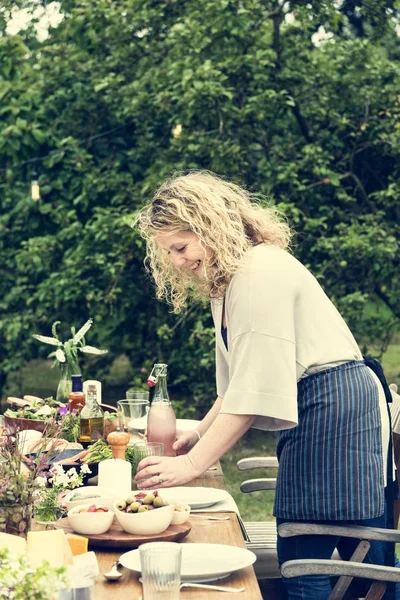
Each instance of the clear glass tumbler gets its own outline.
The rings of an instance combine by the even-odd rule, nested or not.
[[[153,542],[143,544],[139,546],[143,591],[143,600],[174,600],[179,599],[180,595],[182,548],[180,544],[172,542]]]
[[[133,451],[135,463],[135,467],[134,470],[136,475],[138,465],[140,461],[148,456],[164,456],[164,444],[156,442],[148,442],[144,441],[133,444]]]
[[[144,436],[147,428],[147,417],[149,409],[149,392],[140,392],[141,397],[119,400],[117,403],[117,408],[119,419],[119,423],[121,431],[127,431],[131,437],[131,442],[137,441],[138,436]]]

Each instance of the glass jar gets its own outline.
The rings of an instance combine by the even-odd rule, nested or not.
[[[0,532],[11,534],[22,537],[26,537],[30,528],[32,512],[32,501],[25,504],[12,504],[0,503]]]

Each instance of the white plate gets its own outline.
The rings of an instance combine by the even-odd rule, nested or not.
[[[188,419],[177,419],[176,422],[176,429],[180,431],[189,431],[193,430],[200,424],[200,420]]]
[[[195,543],[182,544],[182,558],[181,577],[182,581],[205,582],[228,577],[233,572],[251,565],[256,561],[256,555],[252,552],[245,549],[234,546],[217,544]],[[125,567],[140,574],[141,568],[139,549],[135,549],[124,554],[119,558],[119,562]]]
[[[146,415],[140,418],[132,419],[128,422],[126,426],[128,428],[128,432],[130,430],[143,430],[143,431],[147,428],[147,424],[148,416],[146,413]]]
[[[200,422],[199,420],[187,419],[176,419],[176,429],[182,432],[187,431],[192,431],[197,427]],[[144,431],[147,427],[147,414],[146,416],[136,419],[131,419],[127,424],[128,429],[135,430],[142,430]]]
[[[189,504],[192,510],[209,507],[214,505],[221,501],[225,500],[230,497],[227,491],[218,489],[202,487],[172,487],[160,489],[160,494],[165,501],[169,503],[184,504]]]

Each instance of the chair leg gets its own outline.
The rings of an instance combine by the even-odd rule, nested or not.
[[[336,583],[329,597],[329,600],[341,600],[346,592],[352,581],[354,577],[346,576],[341,576]],[[367,554],[370,548],[370,542],[364,540],[359,543],[351,557],[349,561],[356,562],[362,562]]]
[[[381,600],[383,597],[385,593],[386,589],[386,583],[381,581],[375,581],[371,586],[365,598],[365,600]]]

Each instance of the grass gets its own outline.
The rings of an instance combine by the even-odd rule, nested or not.
[[[382,359],[382,363],[388,383],[396,383],[400,386],[400,341],[399,343],[391,344],[388,349],[383,355]]]
[[[267,432],[251,429],[221,460],[226,485],[228,490],[234,498],[239,508],[240,513],[244,521],[263,521],[273,519],[272,513],[274,498],[274,490],[269,490],[245,494],[240,491],[240,485],[244,480],[267,477],[276,477],[276,469],[257,469],[245,472],[239,471],[236,466],[237,461],[242,458],[253,456],[271,456],[275,455],[276,443],[277,435],[272,432]]]

